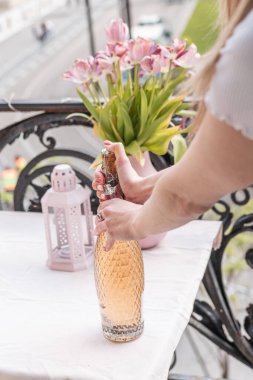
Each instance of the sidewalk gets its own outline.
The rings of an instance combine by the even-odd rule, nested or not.
[[[31,24],[37,20],[39,20],[55,10],[65,5],[66,0],[49,0],[51,1],[43,0],[35,0],[37,1],[30,0],[26,0],[25,2],[10,9],[0,12],[0,42],[5,40],[25,27]]]
[[[17,33],[0,43],[1,54],[0,59],[1,70],[0,75],[0,79],[4,79],[13,72],[13,70],[18,68],[26,61],[28,64],[33,55],[41,50],[42,45],[34,36],[31,29],[31,26],[24,28]],[[59,37],[64,34],[70,29],[71,25],[76,26],[77,23],[86,23],[84,12],[82,14],[74,9],[69,9],[65,8],[60,8],[56,11],[48,14],[47,19],[53,23],[55,31],[53,37]],[[19,49],[18,54],[15,54],[17,48],[22,46],[22,49]]]

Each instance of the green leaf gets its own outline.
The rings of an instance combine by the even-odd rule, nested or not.
[[[192,124],[183,129],[180,129],[179,132],[181,134],[188,134],[194,127],[194,125]]]
[[[178,132],[179,127],[172,127],[164,130],[159,131],[148,139],[143,146],[143,148],[148,150],[156,154],[161,155],[166,153],[167,152],[169,143],[173,136],[175,136]]]
[[[155,115],[159,112],[160,109],[163,105],[168,99],[172,94],[175,89],[175,87],[185,79],[185,73],[183,73],[169,83],[169,85],[163,89],[154,101],[153,105],[151,109],[150,114]]]
[[[156,132],[163,129],[168,127],[170,123],[171,119],[175,112],[178,106],[177,102],[171,109],[170,107],[168,112],[163,114],[163,115],[152,122],[144,131],[140,137],[139,135],[138,141],[141,142],[141,145],[145,143],[149,138],[156,134]]]
[[[144,90],[145,91],[147,90],[150,84],[150,81],[154,79],[152,78],[156,79],[156,77],[154,77],[150,75],[151,76],[148,76],[144,83],[142,87]]]
[[[132,121],[128,113],[127,107],[122,102],[122,109],[121,107],[123,122],[124,120],[124,136],[125,144],[127,145],[133,140],[135,136]]]
[[[150,114],[151,111],[153,106],[154,98],[156,98],[156,96],[155,96],[158,91],[157,91],[158,89],[156,87],[157,80],[155,76],[151,84],[147,90],[148,108],[148,113]]]
[[[83,93],[78,89],[77,90],[78,94],[83,102],[85,106],[92,116],[92,117],[98,121],[99,119],[99,112],[95,107]]]
[[[146,122],[148,117],[148,107],[146,95],[143,89],[140,90],[141,98],[141,106],[140,113],[141,111],[140,120],[140,126],[138,134],[139,135],[141,134],[145,127]]]
[[[116,140],[113,141],[120,142],[123,144],[124,144],[124,142],[117,129],[111,117],[110,122],[111,126],[115,136],[116,136]]]
[[[196,115],[196,111],[192,110],[182,110],[180,111],[179,112],[178,110],[177,115],[185,117],[194,117]]]
[[[107,82],[108,94],[110,98],[111,98],[111,97],[116,95],[116,89],[114,87],[111,76],[112,75],[108,74],[106,76]]]
[[[124,140],[125,128],[123,114],[121,104],[121,103],[117,98],[117,105],[116,120],[115,122],[117,126],[117,129],[122,139],[123,140]]]
[[[133,95],[125,102],[124,103],[126,104],[126,108],[130,110],[133,105],[134,99],[135,101],[135,96]]]
[[[140,146],[136,140],[135,140],[125,147],[125,152],[134,157],[139,161],[142,166],[143,166],[145,162],[144,155]]]
[[[122,99],[124,100],[125,103],[131,96],[132,94],[132,82],[131,73],[129,69],[128,72],[128,77],[126,85],[124,91]]]
[[[175,164],[182,158],[185,153],[187,149],[187,144],[185,138],[181,135],[175,135],[171,140],[172,145],[173,145],[174,163]]]
[[[180,107],[184,98],[184,96],[178,96],[176,97],[172,97],[170,98],[160,106],[160,108],[156,110],[157,111],[153,113],[151,117],[152,117],[151,121],[155,120],[155,118],[158,118],[162,116],[167,113],[170,113],[171,109],[174,109],[174,112]]]
[[[118,106],[117,103],[117,102],[119,98],[119,97],[120,96],[116,95],[114,96],[110,99],[108,103],[108,107],[110,108],[110,111],[112,115],[116,115]]]
[[[108,103],[100,110],[99,117],[99,122],[106,138],[112,141],[117,141],[117,139],[112,129],[110,121],[110,104]]]
[[[93,131],[95,135],[96,136],[102,139],[103,140],[107,139],[107,138],[100,124],[101,123],[95,122],[93,124]]]
[[[134,135],[134,137],[138,136],[139,131],[140,127],[140,119],[141,97],[140,90],[134,97],[131,107],[128,108],[128,113],[132,123]]]
[[[73,117],[80,117],[88,120],[92,122],[93,120],[92,116],[90,116],[84,113],[73,113],[69,114],[67,117],[66,115],[66,119],[71,119]]]

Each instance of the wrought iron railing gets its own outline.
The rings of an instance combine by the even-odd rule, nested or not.
[[[242,328],[233,310],[227,294],[222,267],[225,251],[229,243],[237,236],[245,232],[253,233],[253,210],[246,215],[236,216],[233,208],[248,205],[252,198],[252,187],[240,192],[235,193],[213,206],[213,212],[223,223],[223,234],[220,248],[212,253],[203,281],[204,286],[209,296],[209,302],[196,300],[190,324],[202,334],[222,349],[253,369],[253,302],[246,309]],[[84,151],[64,148],[56,149],[56,138],[51,136],[45,136],[46,132],[58,128],[76,126],[80,128],[91,128],[89,120],[78,117],[65,118],[73,112],[86,112],[81,102],[73,101],[65,103],[59,102],[44,102],[16,101],[9,105],[4,101],[0,101],[0,112],[11,112],[15,111],[26,112],[41,112],[33,116],[8,126],[0,131],[0,153],[9,145],[18,139],[26,140],[31,136],[37,136],[38,140],[45,150],[32,159],[20,173],[14,194],[14,209],[20,211],[41,211],[40,200],[49,186],[49,175],[58,158],[78,159],[89,164],[96,158]],[[170,165],[174,161],[169,154],[163,157],[152,155],[151,159],[154,165],[158,170]],[[82,184],[91,187],[91,180],[78,168],[74,166],[77,176]],[[245,261],[249,267],[253,269],[253,244],[245,253]],[[92,210],[96,213],[97,201],[93,190],[91,196]],[[42,165],[45,159],[49,159],[49,163]],[[54,163],[50,163],[50,159],[54,159]],[[28,188],[33,189],[30,194]]]
[[[209,303],[196,300],[193,313],[189,324],[200,332],[226,352],[250,367],[253,368],[253,303],[249,304],[246,309],[246,315],[243,322],[243,328],[232,311],[232,307],[227,293],[222,266],[226,250],[229,244],[237,237],[241,234],[248,232],[253,233],[253,203],[252,201],[251,212],[244,214],[245,206],[249,204],[253,197],[253,187],[234,193],[224,199],[219,201],[212,209],[214,213],[223,223],[223,228],[221,244],[218,250],[213,250],[204,276],[203,283],[212,303],[212,307]],[[252,243],[243,253],[245,261],[249,268],[253,269],[253,238]],[[238,208],[242,208],[242,213],[238,216]]]

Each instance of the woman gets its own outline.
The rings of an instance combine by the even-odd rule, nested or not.
[[[115,199],[108,201],[101,202],[99,211],[102,218],[97,220],[96,234],[107,231],[109,235],[106,250],[111,247],[113,239],[140,239],[148,235],[170,230],[197,218],[206,211],[218,200],[224,195],[246,187],[253,184],[253,0],[224,0],[220,3],[223,7],[221,18],[224,23],[219,39],[211,52],[206,55],[203,65],[194,80],[194,95],[201,99],[197,120],[198,130],[195,137],[183,159],[173,167],[146,178],[139,177],[132,168],[121,144],[105,142],[105,146],[116,154],[118,173],[121,185],[127,200]],[[104,179],[101,171],[96,171],[93,187],[102,201],[104,197],[103,190]]]

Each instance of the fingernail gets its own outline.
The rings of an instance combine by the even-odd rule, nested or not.
[[[97,188],[97,190],[102,191],[104,190],[102,185],[98,185]]]

